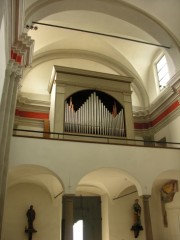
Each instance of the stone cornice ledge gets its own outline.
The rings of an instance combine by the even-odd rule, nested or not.
[[[149,109],[149,113],[151,114],[156,111],[156,110],[160,108],[161,110],[166,109],[168,105],[169,105],[173,102],[177,100],[179,100],[180,92],[180,71],[178,71],[171,79],[168,84],[166,88],[162,92],[156,99],[157,100],[153,101]]]
[[[173,76],[168,85],[155,100],[156,101],[153,101],[148,109],[143,109],[134,107],[134,109],[133,114],[135,118],[141,117],[146,118],[151,118],[152,120],[152,116],[157,116],[174,102],[178,100],[179,102],[180,100],[180,72],[179,70],[176,74],[176,75]]]
[[[133,112],[134,119],[135,131],[139,131],[143,133],[148,131],[151,130],[151,133],[159,131],[159,130],[180,115],[180,70],[171,80],[168,85],[155,101],[153,102],[148,110],[140,110],[140,109]]]
[[[32,99],[28,97],[24,96],[19,96],[17,102],[17,108],[22,110],[29,111],[36,111],[45,112],[49,112],[50,108],[50,102],[47,98],[47,100],[43,99],[35,100],[37,99]]]

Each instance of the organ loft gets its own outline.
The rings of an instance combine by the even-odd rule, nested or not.
[[[132,139],[134,138],[134,131],[132,110],[131,91],[131,84],[133,78],[122,76],[102,73],[58,66],[54,66],[48,88],[49,92],[51,95],[50,118],[50,131],[66,134],[66,135],[75,133],[81,135],[93,136],[114,137]]]

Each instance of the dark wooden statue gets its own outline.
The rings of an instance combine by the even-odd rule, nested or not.
[[[139,234],[140,231],[144,229],[143,228],[141,224],[141,218],[140,220],[141,212],[141,206],[139,205],[139,201],[140,200],[136,199],[133,205],[134,222],[134,223],[131,228],[132,231],[134,231],[134,237],[137,238],[138,238]]]
[[[28,210],[27,210],[26,214],[28,221],[28,227],[25,228],[25,231],[28,235],[28,240],[32,240],[32,237],[33,233],[37,232],[34,228],[33,223],[35,219],[36,215],[34,208],[33,210],[33,206],[32,204]]]

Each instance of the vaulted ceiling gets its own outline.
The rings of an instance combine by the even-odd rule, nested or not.
[[[29,93],[33,93],[41,99],[48,100],[48,94],[47,87],[53,65],[60,65],[122,75],[131,76],[135,79],[132,85],[132,94],[133,106],[137,106],[143,108],[147,108],[150,104],[158,95],[154,81],[152,64],[156,57],[163,51],[168,55],[171,63],[171,77],[179,70],[178,64],[179,60],[180,30],[179,26],[180,18],[180,0],[174,0],[170,1],[166,0],[151,1],[139,0],[95,0],[90,1],[78,0],[36,0],[25,0],[25,21],[26,25],[30,25],[34,22],[40,23],[44,25],[34,24],[38,26],[38,30],[26,30],[31,38],[35,40],[34,52],[32,68],[26,69],[26,73],[22,85],[22,94]],[[120,38],[111,37],[73,30],[76,29],[116,36]],[[48,26],[46,24],[66,27],[62,28]],[[122,38],[132,39],[133,41],[126,40]],[[146,44],[141,42],[151,43]]]

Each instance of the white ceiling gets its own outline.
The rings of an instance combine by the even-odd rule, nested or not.
[[[26,73],[35,69],[36,72],[43,73],[38,67],[43,68],[43,64],[51,59],[52,61],[47,64],[51,70],[54,62],[60,65],[111,73],[131,76],[136,78],[132,85],[133,91],[132,97],[133,101],[133,106],[138,106],[146,109],[158,94],[151,94],[149,89],[151,78],[149,74],[152,62],[160,51],[167,51],[171,61],[178,65],[179,57],[178,45],[180,41],[180,29],[178,24],[180,21],[180,0],[153,0],[149,2],[144,0],[128,0],[124,1],[112,0],[68,0],[64,1],[56,0],[25,0],[25,7],[26,11],[25,16],[26,23],[30,25],[33,21],[43,23],[113,35],[142,41],[160,45],[170,46],[171,50],[150,45],[104,36],[70,30],[38,25],[38,31],[29,30],[28,35],[35,40],[34,56],[32,65],[33,69],[27,69]],[[33,91],[31,92],[47,95],[47,84],[50,73],[45,76],[40,77],[40,82],[31,72],[31,76],[23,79],[21,93]],[[170,74],[173,75],[178,71],[176,65]],[[31,83],[30,78],[36,81],[36,85]]]

